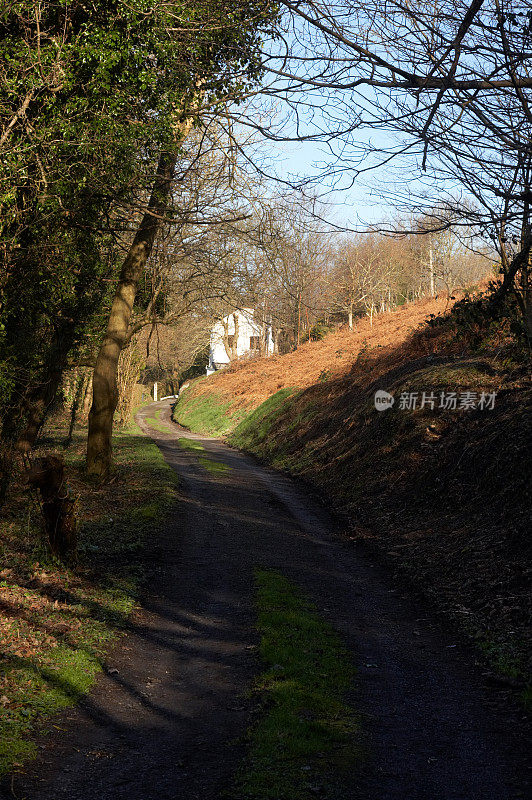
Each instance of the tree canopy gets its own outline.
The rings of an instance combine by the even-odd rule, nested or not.
[[[205,108],[239,98],[260,76],[259,44],[261,36],[270,35],[276,7],[267,0],[252,3],[233,0],[221,4],[203,0],[194,3],[141,0],[133,5],[117,0],[41,2],[22,0],[6,4],[0,14],[0,239],[3,268],[0,278],[0,400],[2,412],[15,432],[23,423],[32,390],[49,384],[52,364],[60,370],[85,333],[88,321],[110,294],[109,282],[116,275],[124,245],[145,210],[161,151],[178,147],[182,120],[197,120]]]

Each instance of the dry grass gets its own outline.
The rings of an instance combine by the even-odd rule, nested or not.
[[[320,377],[335,378],[348,374],[360,359],[361,354],[379,348],[384,353],[395,351],[399,342],[404,342],[431,315],[443,314],[449,306],[448,299],[425,299],[376,316],[372,322],[368,316],[358,320],[352,330],[344,328],[327,336],[321,341],[304,343],[294,353],[249,361],[243,361],[213,375],[207,380],[196,381],[188,391],[192,397],[215,393],[232,401],[232,409],[255,407],[279,390],[288,387],[306,388],[318,382]],[[428,338],[423,344],[419,343],[421,353],[433,352],[434,347]]]

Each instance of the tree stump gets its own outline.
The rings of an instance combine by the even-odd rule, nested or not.
[[[75,554],[77,545],[77,522],[74,511],[74,502],[64,476],[64,462],[61,456],[52,454],[36,458],[27,473],[28,484],[39,491],[45,532],[51,552],[63,561]]]

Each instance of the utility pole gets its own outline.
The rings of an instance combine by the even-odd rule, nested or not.
[[[299,290],[298,295],[298,313],[297,334],[297,347],[299,347],[300,341],[301,316],[301,293]]]
[[[429,269],[430,289],[430,293],[433,298],[435,295],[435,285],[434,274],[433,251],[433,246],[432,235],[430,235],[429,244]]]

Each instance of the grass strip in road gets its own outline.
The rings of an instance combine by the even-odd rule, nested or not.
[[[166,423],[165,423],[154,417],[150,417],[145,419],[146,424],[153,429],[159,432],[166,433],[170,433],[170,426]]]
[[[212,459],[205,455],[201,455],[198,459],[199,464],[205,469],[212,474],[222,474],[232,469],[230,466],[222,462]],[[181,449],[187,450],[197,455],[206,452],[204,447],[196,441],[184,437],[178,439],[178,443]]]
[[[179,438],[178,443],[181,449],[189,450],[194,452],[201,451],[205,451],[205,448],[197,441],[186,438]]]
[[[207,457],[199,457],[198,461],[202,467],[212,474],[223,474],[231,470],[230,466],[226,464]]]
[[[350,783],[360,757],[357,723],[354,712],[344,698],[353,683],[354,669],[349,654],[335,631],[319,615],[314,605],[290,582],[277,571],[256,571],[258,626],[260,637],[260,654],[266,670],[256,680],[255,689],[261,697],[262,707],[258,720],[249,731],[249,754],[245,765],[237,777],[236,788],[230,797],[251,800],[306,800],[311,797],[334,798],[342,796],[342,786]]]

